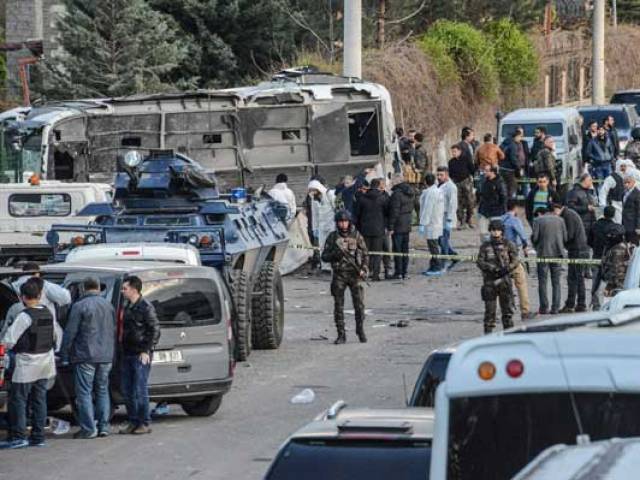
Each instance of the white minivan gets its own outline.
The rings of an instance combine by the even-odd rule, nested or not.
[[[572,107],[536,108],[519,109],[509,113],[501,119],[499,131],[499,145],[511,135],[517,127],[522,127],[524,131],[524,139],[532,146],[536,127],[541,126],[545,128],[548,135],[553,136],[556,144],[557,174],[562,180],[562,185],[572,185],[574,180],[582,173],[582,118],[577,109]]]

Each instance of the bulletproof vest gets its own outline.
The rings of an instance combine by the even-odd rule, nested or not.
[[[48,308],[28,308],[23,311],[30,316],[32,320],[31,325],[21,336],[18,340],[14,348],[15,353],[40,354],[45,353],[52,349],[55,345],[54,332],[54,320],[52,315]]]
[[[622,177],[618,173],[614,172],[611,177],[615,180],[615,187],[609,190],[607,197],[607,202],[609,203],[613,201],[623,201],[624,193],[624,185]]]

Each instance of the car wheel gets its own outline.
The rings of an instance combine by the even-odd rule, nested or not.
[[[252,340],[252,329],[251,325],[252,321],[251,284],[249,276],[246,272],[238,271],[232,272],[232,282],[231,286],[235,307],[235,315],[233,329],[235,336],[235,357],[237,361],[246,361],[251,352]]]
[[[211,395],[197,401],[185,401],[181,403],[183,410],[190,416],[200,416],[198,417],[210,416],[216,413],[220,406],[222,399],[222,395]]]
[[[259,274],[254,288],[258,293],[254,294],[252,303],[253,315],[253,347],[257,349],[277,349],[282,343],[284,323],[284,296],[282,279],[274,262],[265,262]]]

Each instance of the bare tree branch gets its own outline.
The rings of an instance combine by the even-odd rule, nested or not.
[[[408,15],[402,18],[394,20],[387,21],[386,23],[389,24],[397,24],[402,23],[412,18],[417,15],[425,8],[427,0],[423,0],[421,4],[415,11]]]
[[[327,51],[327,52],[331,53],[331,50],[324,40],[311,27],[304,19],[301,14],[297,12],[301,18],[299,18],[290,11],[288,5],[285,5],[284,2],[277,2],[276,5],[285,13],[290,17],[290,19],[300,27],[312,34],[317,40]]]

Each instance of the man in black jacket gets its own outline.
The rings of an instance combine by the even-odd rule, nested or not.
[[[111,405],[109,394],[109,377],[114,357],[116,328],[115,312],[111,303],[100,294],[100,283],[98,279],[90,277],[83,280],[84,296],[74,304],[70,311],[64,334],[60,355],[64,362],[70,361],[74,368],[74,381],[78,418],[80,429],[73,437],[77,439],[91,439],[97,436],[104,437],[109,436],[109,424]]]
[[[588,128],[585,132],[583,136],[582,147],[582,158],[584,162],[588,162],[588,155],[587,151],[588,147],[592,140],[596,138],[598,134],[598,121],[594,119],[590,119],[588,124]]]
[[[538,153],[544,148],[544,141],[547,134],[545,126],[539,126],[535,128],[534,133],[533,145],[530,151],[529,160],[529,167],[531,167],[533,163],[537,157]],[[528,175],[533,175],[532,169],[529,168],[527,172]]]
[[[593,259],[602,259],[604,255],[607,245],[607,238],[609,233],[616,224],[614,218],[616,212],[615,207],[609,205],[604,208],[604,216],[596,221],[588,237],[588,242],[593,251]],[[600,265],[594,268],[595,275],[592,283],[591,292],[591,304],[592,310],[596,311],[600,309],[599,289],[602,282],[602,269]]]
[[[457,188],[457,198],[458,202],[457,215],[458,222],[461,228],[466,225],[471,227],[474,208],[473,179],[475,168],[473,158],[468,155],[463,155],[460,145],[452,145],[451,150],[452,157],[448,163],[448,168],[449,176],[455,184]]]
[[[625,240],[637,246],[639,244],[640,224],[640,192],[636,186],[636,181],[632,174],[627,174],[624,179],[624,183],[625,193],[623,198],[622,223],[625,229]]]
[[[500,163],[500,174],[506,184],[508,198],[514,198],[517,190],[517,180],[520,176],[520,171],[526,163],[526,153],[524,149],[522,130],[516,129],[512,134],[510,139],[507,139],[501,146],[506,157]]]
[[[620,145],[619,136],[616,128],[615,127],[615,118],[610,115],[603,118],[602,123],[610,139],[613,144],[614,154],[614,162],[620,155]]]
[[[149,404],[148,387],[148,377],[150,372],[153,350],[160,337],[160,328],[157,315],[152,304],[141,296],[142,282],[138,276],[129,276],[124,280],[121,292],[128,302],[124,311],[122,344],[123,349],[121,389],[126,402],[128,421],[127,425],[120,429],[120,433],[129,434],[143,434],[151,432],[150,424],[151,420]]]
[[[408,254],[409,250],[409,242],[414,204],[414,190],[409,184],[399,179],[398,183],[392,187],[392,192],[389,211],[389,220],[388,229],[392,237],[393,249],[393,253],[399,253]],[[407,279],[409,258],[406,256],[395,256],[394,261],[395,265],[394,278],[399,279]]]
[[[480,220],[480,233],[483,241],[487,239],[489,234],[488,228],[491,218],[500,217],[506,212],[507,196],[506,189],[503,181],[498,175],[498,167],[491,167],[487,165],[484,170],[485,176],[485,180],[482,185],[480,193],[480,199],[478,211]]]
[[[597,198],[593,189],[593,182],[592,177],[586,173],[580,177],[579,181],[569,193],[567,194],[565,204],[580,215],[588,239],[596,219],[595,211],[598,204]]]
[[[555,189],[551,186],[549,177],[544,173],[538,175],[536,184],[527,197],[525,204],[525,210],[528,223],[532,226],[537,209],[543,209],[550,211],[553,204],[562,202],[560,196]]]
[[[355,223],[358,230],[364,238],[367,248],[369,252],[378,252],[383,251],[385,231],[388,225],[388,218],[389,198],[382,189],[382,184],[380,179],[373,179],[370,184],[370,189],[357,199],[355,213]],[[381,259],[380,255],[370,255],[369,260],[369,270],[372,276],[372,281],[380,281],[380,269]]]
[[[569,259],[585,259],[589,257],[589,248],[585,231],[581,218],[576,212],[559,204],[554,204],[553,208],[555,214],[560,216],[564,221],[567,233],[567,240],[565,244]],[[577,264],[569,264],[567,277],[568,291],[567,299],[561,313],[586,312],[586,294],[584,274],[584,266]]]

